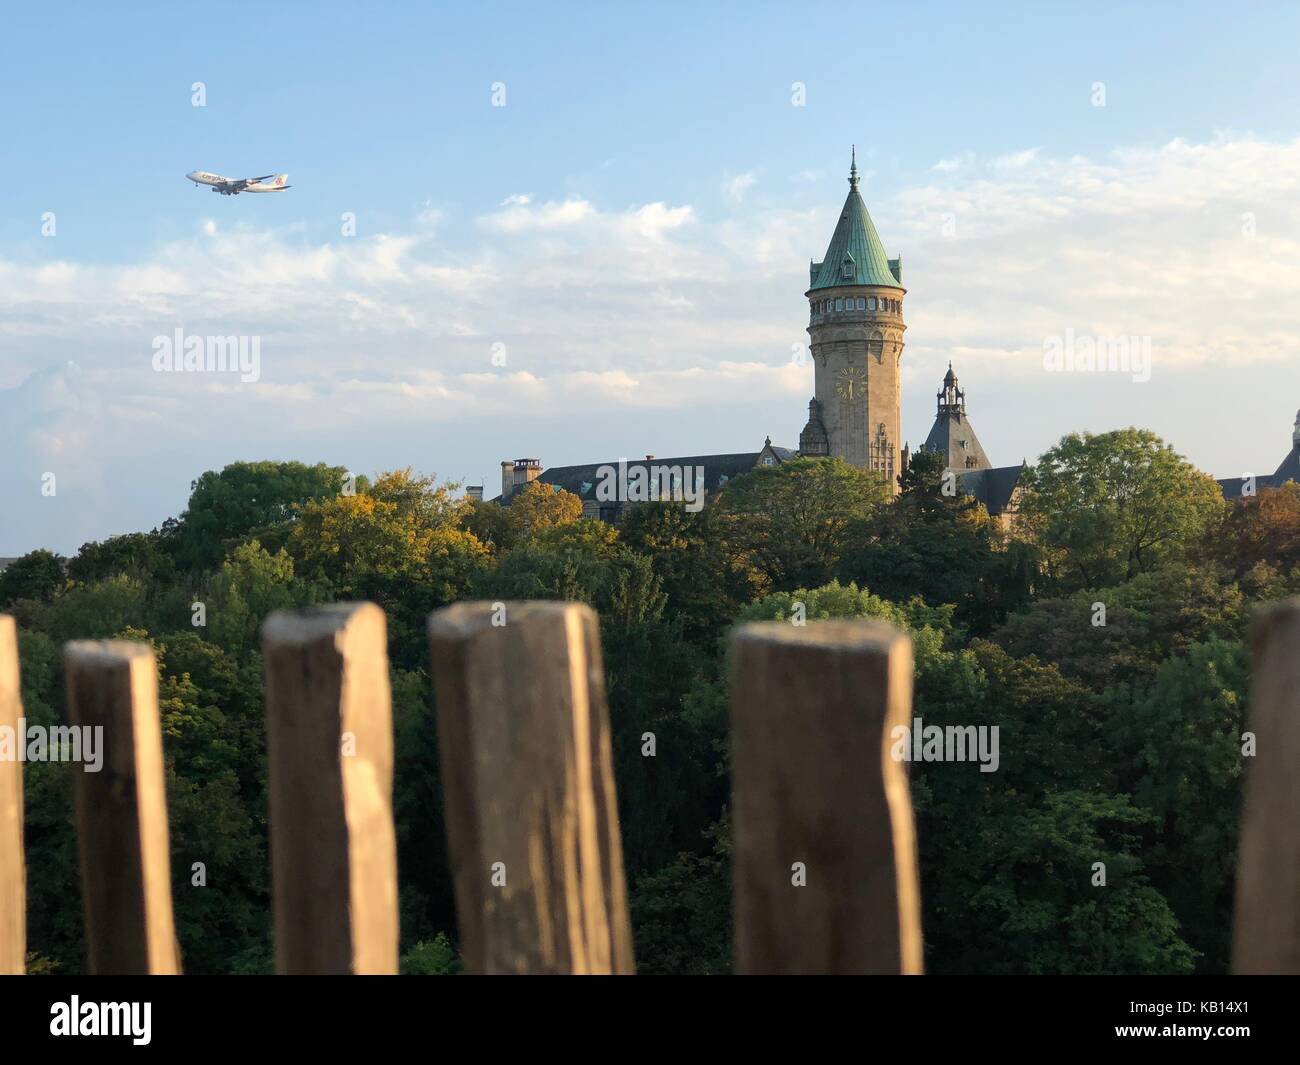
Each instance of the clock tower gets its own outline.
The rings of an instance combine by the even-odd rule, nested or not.
[[[810,264],[809,328],[815,373],[814,398],[810,403],[808,422],[800,436],[800,454],[837,456],[852,464],[878,471],[893,494],[901,468],[899,367],[904,331],[901,258],[889,260],[859,192],[859,177],[854,153],[849,178],[850,190],[823,261]]]

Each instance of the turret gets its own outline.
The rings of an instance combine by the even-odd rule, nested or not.
[[[810,406],[809,420],[801,437],[801,452],[811,454],[825,436],[825,453],[879,472],[892,491],[899,468],[900,402],[899,367],[905,330],[900,259],[889,259],[859,191],[860,179],[854,150],[848,179],[850,189],[823,260],[810,264],[810,287],[805,294],[809,301],[811,350],[814,357],[816,410]]]

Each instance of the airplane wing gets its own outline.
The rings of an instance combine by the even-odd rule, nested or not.
[[[222,183],[220,187],[227,192],[237,193],[244,190],[249,186],[268,179],[277,175],[272,174],[241,179],[223,179]]]

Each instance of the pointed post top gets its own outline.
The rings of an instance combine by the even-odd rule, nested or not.
[[[856,165],[856,155],[855,144],[851,148],[851,167],[849,179],[851,190],[857,191],[859,182],[859,174]]]

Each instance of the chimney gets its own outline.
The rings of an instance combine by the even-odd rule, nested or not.
[[[645,458],[647,462],[652,461],[656,458],[653,454],[646,454]]]
[[[515,490],[520,490],[529,483],[539,477],[542,471],[540,461],[535,458],[523,458],[514,460],[513,467],[513,482]]]
[[[503,497],[507,497],[512,493],[514,485],[513,472],[513,463],[507,460],[503,460],[500,464],[501,469],[502,483],[501,493]]]
[[[480,485],[467,485],[465,490],[467,498],[477,501],[482,501],[484,493],[484,486]]]

